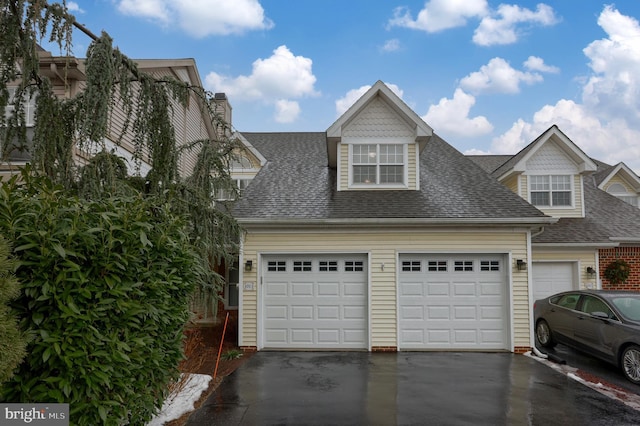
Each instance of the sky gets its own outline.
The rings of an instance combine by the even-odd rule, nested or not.
[[[515,154],[551,126],[555,124],[589,156],[613,165],[622,161],[640,175],[640,0],[620,0],[614,3],[590,0],[523,1],[453,0],[303,0],[79,0],[66,2],[78,21],[97,34],[106,30],[123,53],[133,59],[194,58],[205,89],[226,94],[233,108],[232,127],[241,132],[325,131],[356,99],[378,80],[385,82],[410,107],[445,140],[464,154]],[[74,35],[74,54],[82,58],[91,39],[79,32]]]

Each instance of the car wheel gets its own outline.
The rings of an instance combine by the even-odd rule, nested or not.
[[[542,347],[548,348],[555,347],[556,343],[553,338],[551,330],[548,324],[545,320],[539,320],[536,325],[536,338],[538,342]]]
[[[621,365],[622,371],[625,377],[630,381],[636,384],[640,384],[640,346],[634,345],[625,348],[622,353],[621,360]]]

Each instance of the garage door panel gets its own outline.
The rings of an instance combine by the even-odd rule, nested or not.
[[[428,282],[426,284],[427,290],[426,294],[430,296],[449,296],[451,288],[449,282]]]
[[[314,286],[313,282],[291,282],[291,296],[313,296],[313,290]]]
[[[269,282],[265,288],[265,292],[267,296],[288,296],[288,283],[284,282]]]
[[[504,255],[465,254],[461,255],[444,255],[415,254],[401,256],[402,271],[399,276],[399,345],[401,349],[508,349],[508,307],[507,270]],[[418,288],[424,289],[423,294],[419,294]],[[424,313],[423,318],[418,314]]]
[[[367,310],[367,276],[365,255],[331,255],[289,255],[265,256],[264,287],[263,344],[264,348],[287,349],[364,349],[368,346]]]
[[[318,306],[317,309],[318,315],[318,319],[332,319],[336,320],[340,319],[339,313],[340,311],[338,306],[332,305],[327,306]]]
[[[451,313],[451,308],[448,306],[429,306],[426,308],[428,313],[427,318],[429,320],[452,320]]]
[[[293,320],[314,319],[314,306],[302,306],[298,305],[291,307],[291,319]]]
[[[317,284],[318,292],[318,296],[322,297],[323,296],[340,296],[339,285],[338,283],[330,283],[322,282],[324,283],[319,283]]]

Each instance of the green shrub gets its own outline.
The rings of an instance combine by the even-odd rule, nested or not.
[[[0,384],[11,378],[14,370],[24,358],[26,342],[24,337],[18,328],[17,319],[14,312],[9,308],[8,303],[19,295],[20,289],[20,285],[13,274],[15,263],[9,256],[9,246],[7,242],[4,238],[0,237]]]
[[[145,424],[162,404],[168,383],[178,375],[177,365],[182,358],[181,345],[184,325],[188,318],[188,299],[201,267],[201,260],[194,252],[185,232],[185,222],[152,198],[122,197],[88,201],[71,196],[45,179],[23,176],[27,183],[21,186],[15,178],[0,187],[0,231],[13,241],[14,253],[21,263],[15,273],[23,285],[23,294],[12,304],[19,314],[21,327],[32,334],[27,356],[14,378],[5,385],[0,398],[7,402],[65,402],[70,404],[70,423],[84,425],[109,424]]]

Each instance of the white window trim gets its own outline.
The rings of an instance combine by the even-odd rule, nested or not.
[[[612,183],[605,191],[610,194],[635,207],[640,207],[640,197],[638,193],[630,192],[626,186],[620,183]],[[624,192],[620,191],[611,191],[612,187],[614,190],[616,185],[618,185],[624,189]],[[630,203],[622,197],[633,198],[635,199],[635,204]]]
[[[529,203],[533,205],[537,208],[546,209],[566,210],[575,208],[575,198],[576,194],[575,189],[575,175],[571,174],[563,173],[558,173],[551,172],[549,173],[541,173],[529,174],[527,180],[527,199]],[[553,193],[551,181],[552,176],[569,176],[571,196],[570,197],[571,201],[570,205],[562,205],[558,206],[552,205],[537,205],[533,204],[531,197],[531,181],[533,176],[545,176],[549,178],[549,200],[552,204],[553,197]],[[535,192],[541,192],[540,190]]]
[[[400,140],[400,141],[385,139],[380,140],[376,139],[364,139],[360,141],[350,141],[348,144],[348,189],[408,189],[408,171],[409,167],[408,148],[408,143],[405,141]],[[353,182],[353,145],[403,145],[403,183],[386,183],[382,184],[378,183],[366,184]]]

